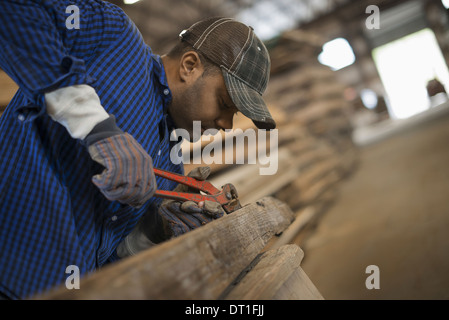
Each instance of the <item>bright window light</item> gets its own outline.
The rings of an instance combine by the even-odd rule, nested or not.
[[[389,101],[388,107],[391,118],[407,118],[430,108],[431,104],[426,87],[429,80],[436,78],[440,81],[447,90],[449,87],[449,71],[434,34],[430,29],[425,29],[384,45],[373,50],[372,54]]]
[[[337,38],[324,44],[322,52],[319,54],[318,59],[320,63],[328,66],[334,71],[341,69],[354,63],[355,61],[355,56],[351,46],[346,39],[342,38]]]
[[[443,5],[446,9],[449,9],[449,0],[443,0],[441,1]]]
[[[360,94],[362,101],[365,107],[369,109],[373,109],[377,106],[378,100],[377,95],[373,90],[369,89],[363,89]]]
[[[126,4],[132,4],[137,2],[141,0],[124,0],[122,1]]]

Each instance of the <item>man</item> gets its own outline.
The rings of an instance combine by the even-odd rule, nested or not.
[[[154,54],[144,42],[138,30],[121,9],[107,2],[91,0],[2,0],[0,4],[0,47],[0,67],[19,85],[19,89],[0,119],[0,141],[2,178],[0,184],[0,292],[3,297],[14,299],[29,297],[64,282],[70,274],[65,272],[68,266],[77,266],[83,275],[146,247],[182,233],[222,215],[218,207],[208,204],[182,204],[153,197],[156,189],[173,190],[177,184],[154,176],[153,167],[183,174],[183,167],[170,161],[170,132],[178,127],[193,133],[192,120],[200,120],[203,129],[231,129],[234,112],[240,111],[253,120],[258,127],[269,129],[276,126],[261,96],[267,84],[269,71],[269,58],[266,49],[250,28],[231,19],[214,18],[199,22],[180,35],[181,41],[170,53],[162,57]],[[79,28],[68,28],[66,8],[74,4],[79,11]],[[209,173],[202,169],[191,175],[204,180]]]

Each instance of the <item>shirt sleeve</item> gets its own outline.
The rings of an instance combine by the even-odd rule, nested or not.
[[[57,26],[56,22],[46,8],[32,1],[22,1],[0,0],[0,20],[2,24],[0,31],[0,67],[15,81],[34,108],[38,107],[37,116],[45,111],[45,104],[43,94],[63,87],[79,84],[91,84],[95,81],[86,72],[84,60],[69,54],[69,50],[65,48],[61,35],[68,31],[61,29],[65,26]],[[66,12],[61,12],[62,16]]]
[[[94,89],[87,85],[76,85],[62,88],[45,94],[46,108],[47,112],[52,119],[64,126],[72,137],[76,139],[84,139],[92,130],[97,124],[109,118],[109,114],[104,109],[101,104],[100,100]]]

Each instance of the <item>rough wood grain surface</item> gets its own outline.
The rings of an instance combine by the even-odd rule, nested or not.
[[[302,250],[296,245],[292,244],[288,244],[277,249],[266,251],[260,258],[257,264],[234,287],[225,298],[232,300],[263,300],[280,299],[284,300],[297,299],[305,299],[314,300],[323,298],[317,289],[301,268],[300,265],[304,255]]]
[[[216,299],[225,289],[251,262],[260,252],[272,236],[281,232],[293,221],[294,215],[290,208],[282,202],[270,197],[266,197],[241,209],[172,240],[165,242],[139,254],[109,266],[81,280],[80,289],[76,290],[69,290],[62,286],[54,291],[40,297],[36,299]]]

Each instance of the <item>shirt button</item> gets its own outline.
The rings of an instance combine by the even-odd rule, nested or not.
[[[25,120],[25,116],[23,114],[19,114],[18,116],[18,120],[20,121],[24,121]]]
[[[117,220],[117,216],[115,215],[111,217],[112,222],[113,221],[116,221]]]
[[[169,89],[164,89],[164,92],[163,90],[164,95],[169,95],[170,92]]]

